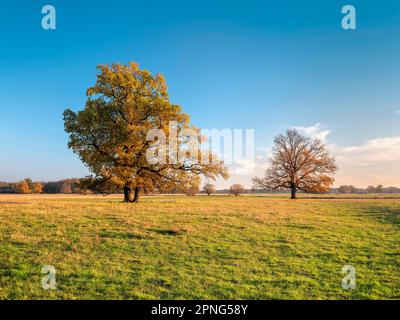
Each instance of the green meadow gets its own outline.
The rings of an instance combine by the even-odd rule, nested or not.
[[[286,195],[262,196],[161,196],[145,197],[139,204],[122,204],[121,197],[41,195],[0,195],[0,299],[400,299],[400,196],[369,195],[360,197],[345,196],[303,197],[297,200],[289,200]],[[41,287],[42,269],[46,264],[56,267],[57,289],[45,290]],[[356,289],[342,290],[341,281],[344,276],[341,272],[344,265],[352,265],[356,270]]]

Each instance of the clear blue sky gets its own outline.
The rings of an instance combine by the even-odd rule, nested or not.
[[[49,180],[86,175],[86,171],[72,151],[67,149],[67,137],[63,130],[62,113],[67,106],[75,110],[84,108],[86,88],[92,85],[95,79],[97,64],[134,61],[150,71],[164,73],[168,83],[172,102],[183,106],[184,110],[192,116],[192,122],[202,128],[255,128],[256,148],[271,147],[273,137],[290,126],[310,127],[319,122],[324,129],[332,131],[328,140],[346,152],[345,147],[361,147],[373,139],[400,137],[400,131],[400,58],[400,1],[338,1],[332,0],[294,1],[133,1],[25,1],[19,0],[2,3],[0,13],[1,48],[0,53],[0,131],[2,155],[0,159],[0,181],[14,181],[28,176],[36,180]],[[46,4],[55,5],[57,12],[57,30],[47,32],[41,28],[41,7]],[[357,30],[342,30],[341,25],[341,7],[346,4],[353,4],[357,11]]]

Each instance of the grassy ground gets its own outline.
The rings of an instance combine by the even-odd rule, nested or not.
[[[97,299],[327,299],[363,299],[400,298],[400,198],[374,199],[365,195],[362,199],[341,198],[288,200],[287,195],[270,197],[248,196],[148,197],[139,204],[122,204],[118,198],[85,196],[1,196],[0,197],[0,299]],[[57,269],[57,290],[43,290],[41,286],[41,267],[52,264]],[[356,289],[349,291],[341,289],[341,270],[344,265],[355,266],[357,274]]]

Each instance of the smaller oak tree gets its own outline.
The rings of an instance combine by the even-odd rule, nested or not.
[[[375,191],[377,193],[383,193],[383,190],[384,188],[382,184],[380,184],[376,186]]]
[[[37,182],[33,184],[33,193],[38,194],[43,193],[44,189],[43,184],[39,182]]]
[[[244,187],[240,184],[234,184],[230,187],[229,192],[229,193],[234,195],[237,196],[240,194],[245,192],[245,191]]]
[[[31,192],[31,190],[29,184],[27,180],[22,180],[16,184],[16,192],[22,194],[30,194]]]
[[[374,186],[368,186],[365,191],[367,193],[371,194],[375,193],[375,189],[376,190]]]
[[[323,193],[329,191],[334,180],[333,176],[337,169],[334,158],[330,156],[324,144],[319,140],[303,136],[297,130],[288,130],[286,135],[279,135],[274,139],[275,146],[272,152],[271,166],[266,170],[265,176],[253,178],[254,187],[258,189],[271,190],[278,190],[287,188],[291,190],[291,199],[296,199],[297,189],[307,193]]]
[[[216,192],[216,190],[215,185],[210,183],[206,183],[203,187],[203,190],[208,196],[211,195],[211,194]]]
[[[355,193],[357,192],[357,188],[355,186],[351,185],[342,185],[338,188],[338,192],[342,194],[348,194]]]

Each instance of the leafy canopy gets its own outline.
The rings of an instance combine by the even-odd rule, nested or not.
[[[166,163],[149,163],[146,154],[154,141],[148,141],[146,137],[150,129],[158,129],[163,131],[169,144],[170,122],[174,122],[177,130],[191,129],[199,133],[198,129],[190,125],[189,116],[182,111],[181,107],[170,103],[165,80],[161,74],[153,75],[146,70],[141,70],[137,64],[132,62],[127,65],[115,64],[98,66],[99,72],[95,85],[86,90],[88,98],[84,110],[76,113],[69,109],[65,110],[64,115],[65,130],[69,135],[69,146],[80,158],[93,174],[90,178],[97,186],[101,186],[104,191],[115,191],[123,187],[136,188],[140,187],[146,192],[152,192],[156,190],[166,191],[172,189],[188,190],[194,186],[198,186],[200,182],[199,174],[213,180],[220,176],[227,178],[229,173],[222,162],[213,161],[209,164],[202,164],[190,155],[178,163],[171,162],[172,156],[167,152]],[[184,148],[185,139],[179,139],[176,143],[179,148]],[[209,154],[210,159],[215,159],[215,155]]]

